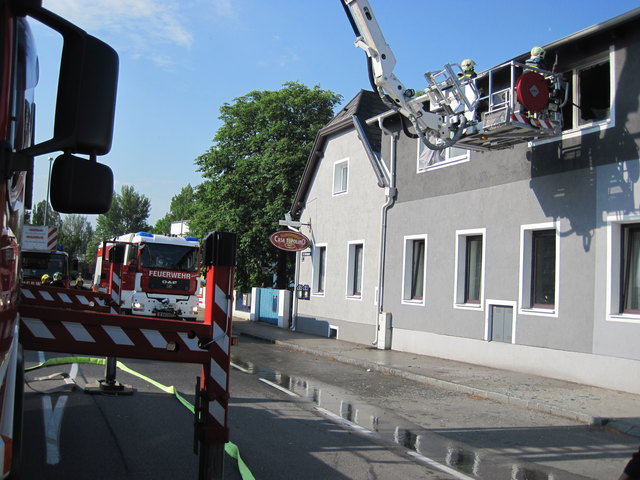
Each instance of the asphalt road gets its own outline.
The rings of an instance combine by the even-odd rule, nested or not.
[[[617,478],[630,450],[636,447],[638,439],[512,406],[484,400],[339,363],[335,361],[242,337],[239,345],[232,348],[231,402],[230,415],[231,439],[257,479],[432,479],[467,478],[556,480]],[[25,393],[25,479],[132,479],[197,478],[197,458],[192,452],[193,430],[191,413],[174,398],[145,381],[119,371],[118,380],[136,388],[132,396],[99,396],[86,394],[78,387],[104,377],[103,367],[87,365],[66,365],[28,372]],[[129,367],[165,385],[173,385],[192,403],[198,366],[121,359]],[[225,479],[241,478],[233,460],[225,456]],[[41,378],[60,372],[75,378],[74,383],[59,377],[48,379]],[[27,352],[27,365],[39,363],[37,352]]]
[[[25,445],[24,478],[35,479],[198,479],[197,457],[192,453],[193,431],[191,413],[172,396],[161,392],[148,382],[119,371],[117,379],[136,388],[131,396],[102,396],[83,393],[79,387],[104,377],[103,367],[70,364],[28,372],[25,396]],[[452,477],[417,463],[402,451],[382,445],[362,434],[342,426],[331,416],[323,415],[309,405],[256,376],[236,370],[232,375],[232,398],[230,411],[231,439],[240,449],[240,453],[255,477],[261,479],[358,479],[377,478],[400,479],[446,479]],[[129,367],[165,385],[174,385],[191,403],[199,366],[122,360]],[[236,462],[225,455],[225,479],[241,479]],[[27,352],[27,367],[39,363],[43,356],[37,352]]]

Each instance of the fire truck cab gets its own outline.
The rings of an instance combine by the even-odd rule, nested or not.
[[[97,258],[94,285],[97,290],[110,293],[113,289],[112,265],[122,265],[115,269],[120,281],[120,301],[123,312],[130,314],[157,317],[177,318],[194,321],[198,313],[198,303],[197,292],[199,284],[199,240],[193,237],[166,236],[144,232],[126,234],[104,242],[99,246]],[[121,259],[112,254],[116,246],[123,252]]]

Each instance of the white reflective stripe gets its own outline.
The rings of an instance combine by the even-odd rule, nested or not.
[[[188,337],[186,333],[182,332],[178,332],[178,334],[183,341],[191,351],[201,351],[201,350],[198,346],[198,339],[199,338],[195,337],[192,339]]]
[[[215,302],[218,307],[227,315],[228,313],[228,301],[227,296],[221,289],[217,284],[215,287]]]
[[[58,293],[59,298],[64,302],[67,303],[72,303],[72,301],[70,297],[67,294],[63,293]]]
[[[102,307],[106,306],[105,305],[105,303],[103,299],[99,297],[95,297],[95,303]]]
[[[229,338],[228,336],[217,323],[214,323],[213,338],[217,338],[220,337],[216,342],[222,350],[228,354],[229,350]]]
[[[225,427],[225,413],[226,413],[225,409],[218,401],[214,400],[209,403],[209,413],[221,426]]]
[[[111,296],[114,301],[119,304],[120,296],[121,284],[120,279],[117,274],[114,273],[112,276],[112,280],[113,286],[118,287],[116,288],[112,288]]]
[[[35,299],[35,296],[32,291],[25,288],[24,287],[21,291],[24,296],[29,299]]]
[[[84,296],[78,295],[76,295],[76,299],[82,304],[85,305],[89,305],[90,303],[88,299]]]
[[[95,343],[95,340],[86,329],[84,326],[78,323],[62,321],[63,325],[76,341],[83,342],[90,342]]]
[[[39,293],[42,298],[48,301],[53,301],[53,298],[50,293],[46,291],[40,290]]]
[[[134,344],[131,340],[120,327],[114,326],[104,326],[102,327],[115,343],[118,345],[134,346]]]
[[[211,376],[222,389],[226,392],[227,386],[227,372],[216,362],[212,359],[210,363],[210,368]]]
[[[51,332],[44,324],[40,319],[32,318],[22,317],[22,321],[35,337],[49,339],[53,339],[55,338]]]
[[[141,329],[141,331],[152,346],[155,348],[165,349],[167,345],[166,339],[156,330]]]

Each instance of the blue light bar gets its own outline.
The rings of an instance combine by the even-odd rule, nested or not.
[[[198,242],[199,241],[198,238],[194,237],[185,237],[185,240],[190,241]]]
[[[138,232],[136,235],[143,237],[147,237],[152,238],[155,236],[153,234],[146,232]]]

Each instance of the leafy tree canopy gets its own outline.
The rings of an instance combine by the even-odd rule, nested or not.
[[[189,184],[182,188],[181,192],[172,198],[170,206],[170,210],[165,216],[158,220],[153,228],[153,233],[162,234],[169,234],[172,221],[173,222],[185,221],[189,222],[193,215],[195,208],[195,189]]]
[[[111,208],[108,212],[97,217],[95,233],[87,248],[86,256],[89,262],[95,259],[98,244],[105,239],[129,233],[141,231],[147,231],[151,229],[147,222],[150,212],[151,205],[149,200],[146,196],[135,191],[134,186],[122,185],[120,193],[114,192]]]
[[[63,245],[66,252],[68,252],[71,259],[80,258],[84,257],[87,247],[93,236],[93,228],[88,220],[86,216],[80,215],[73,214],[64,216],[61,227],[59,231],[59,243]]]
[[[27,223],[35,225],[46,225],[60,228],[62,224],[61,216],[58,212],[54,211],[50,204],[45,199],[36,204],[31,213],[26,219]],[[45,216],[46,218],[46,224],[45,221]]]
[[[190,225],[191,231],[201,238],[212,230],[236,232],[239,239],[237,257],[236,286],[246,292],[251,286],[272,285],[271,279],[277,270],[279,287],[286,286],[288,278],[292,278],[293,262],[269,243],[269,235],[278,229],[278,221],[289,208],[318,130],[332,119],[334,106],[343,99],[340,95],[316,87],[310,88],[296,82],[288,82],[278,91],[253,91],[229,104],[224,104],[220,109],[222,125],[215,135],[213,146],[195,161],[205,180],[196,190],[196,205]]]

